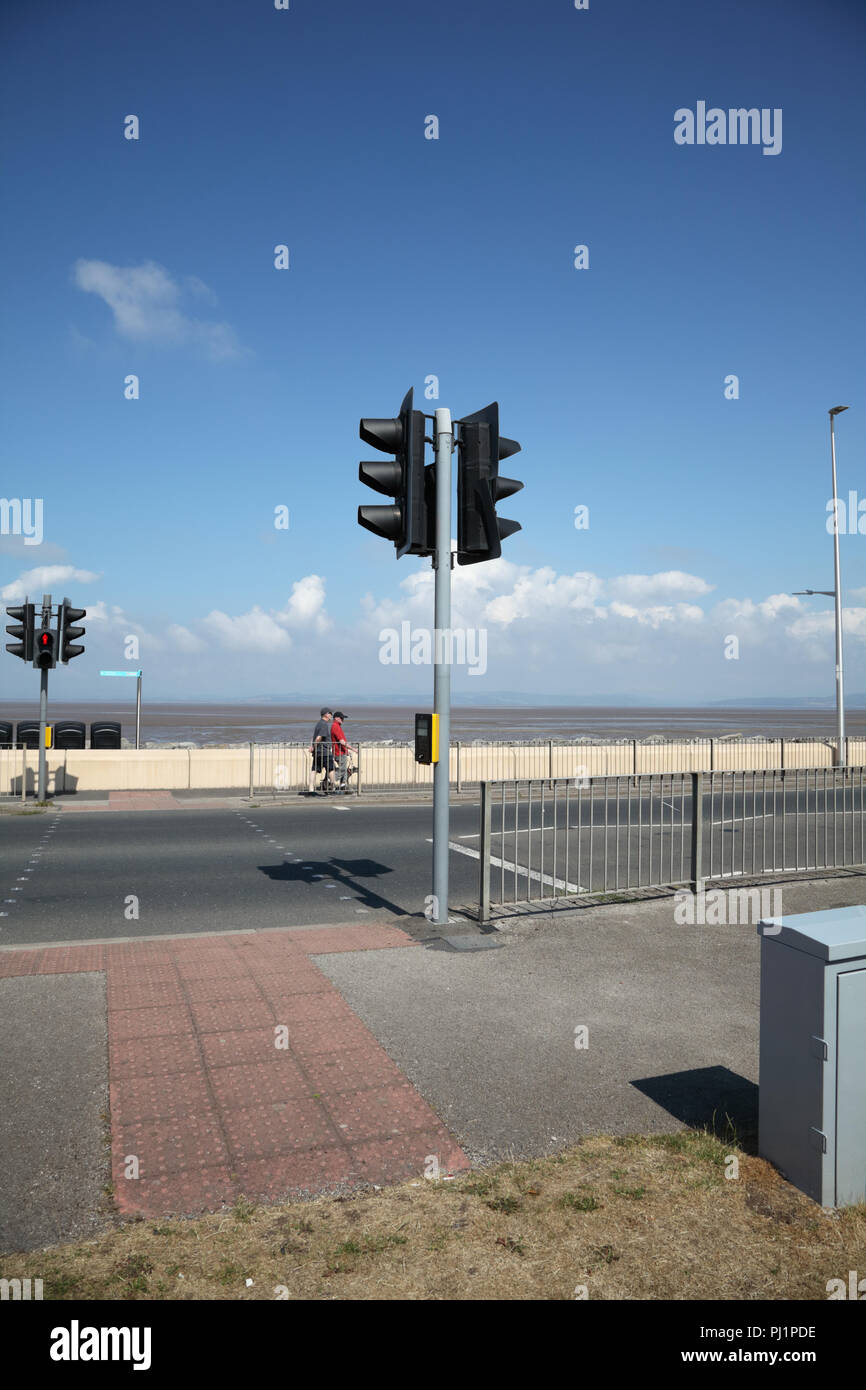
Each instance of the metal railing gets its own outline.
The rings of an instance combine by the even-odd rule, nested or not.
[[[680,775],[694,772],[747,771],[831,768],[836,764],[835,740],[729,739],[661,740],[642,741],[630,739],[604,743],[547,740],[521,741],[476,740],[452,742],[449,753],[449,781],[457,791],[480,786],[482,782],[521,780],[583,780],[605,776]],[[433,768],[415,763],[412,741],[355,741],[353,791],[370,791],[432,789]],[[250,796],[307,789],[311,767],[310,743],[250,744]],[[848,739],[847,755],[850,762],[866,762],[866,739]]]
[[[493,908],[573,897],[689,885],[696,892],[705,881],[866,866],[866,768],[819,768],[806,769],[675,773],[569,779],[537,779],[483,782],[481,787],[479,920],[488,921]]]

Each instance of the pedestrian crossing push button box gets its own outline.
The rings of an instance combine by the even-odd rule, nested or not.
[[[866,1201],[866,905],[765,919],[758,926],[761,942],[759,1128],[759,1155],[773,1163],[792,1184],[827,1208]]]

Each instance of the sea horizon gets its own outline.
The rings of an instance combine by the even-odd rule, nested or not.
[[[599,705],[461,705],[454,702],[451,713],[451,741],[554,741],[639,739],[774,738],[826,739],[836,735],[835,708]],[[309,740],[321,706],[312,703],[251,703],[236,701],[150,701],[142,703],[141,742],[161,746],[182,743],[205,747]],[[349,699],[339,705],[346,712],[345,728],[351,741],[410,741],[414,735],[414,712],[430,708],[430,704],[353,704]],[[97,718],[120,722],[124,740],[135,741],[135,702],[50,700],[48,723],[74,719],[88,725]],[[0,721],[39,718],[38,700],[0,700]],[[846,713],[846,732],[852,736],[866,736],[866,709],[851,708]]]

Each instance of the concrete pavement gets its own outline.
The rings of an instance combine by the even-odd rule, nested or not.
[[[27,1249],[77,1237],[91,1236],[106,1215],[105,1186],[110,1179],[108,1074],[105,984],[104,974],[85,970],[81,973],[23,974],[0,979],[0,1249]]]

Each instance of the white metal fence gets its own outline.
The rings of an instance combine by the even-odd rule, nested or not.
[[[703,881],[866,867],[866,769],[821,767],[725,772],[668,773],[576,779],[489,781],[481,785],[479,916],[488,921],[492,908],[569,897],[690,884],[695,891]]]
[[[457,791],[478,786],[484,781],[582,779],[590,777],[725,771],[754,771],[802,768],[831,768],[836,762],[835,740],[709,740],[623,741],[606,743],[558,742],[551,740],[531,742],[453,741],[449,751],[449,780]],[[362,742],[355,744],[353,788],[355,792],[432,788],[433,768],[415,762],[412,742]],[[265,795],[307,788],[312,761],[309,743],[251,744],[250,749],[250,795]],[[853,763],[866,763],[866,739],[847,739],[847,759]]]

